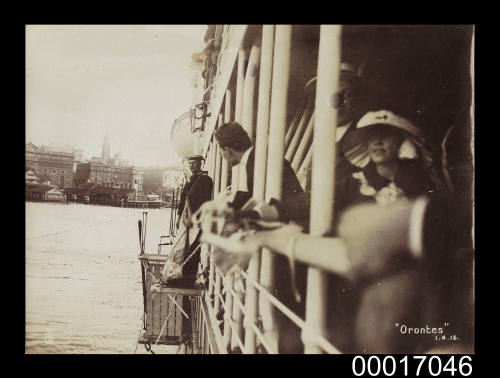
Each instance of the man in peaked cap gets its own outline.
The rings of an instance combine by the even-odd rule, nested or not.
[[[211,200],[212,195],[213,183],[212,179],[207,175],[202,173],[201,168],[203,157],[199,155],[190,155],[186,157],[189,167],[192,174],[189,180],[184,187],[181,194],[178,211],[179,216],[176,225],[178,229],[182,218],[186,228],[191,228],[191,215],[205,202]],[[183,267],[183,276],[188,277],[195,276],[199,260],[199,254],[197,254]],[[200,233],[198,233],[187,252],[186,257],[193,251],[194,251],[199,244]]]
[[[181,217],[186,205],[186,199],[189,198],[189,206],[190,214],[193,214],[205,202],[210,200],[212,196],[213,181],[208,175],[202,174],[201,168],[203,157],[200,155],[193,154],[186,157],[189,168],[192,174],[189,180],[183,188],[178,209],[178,219],[176,225],[177,228],[179,228]],[[191,221],[186,216],[185,216],[187,222]]]
[[[184,221],[188,234],[192,225],[191,220],[191,215],[205,202],[212,199],[213,180],[207,175],[202,173],[201,168],[203,156],[193,154],[186,157],[189,168],[192,174],[182,191],[178,211],[178,219],[175,227],[179,228],[181,219]],[[198,268],[200,257],[199,251],[182,267],[182,276],[190,281],[194,282]],[[181,345],[188,345],[191,339],[191,321],[182,316],[182,324],[183,334],[181,338]],[[188,258],[199,246],[201,234],[201,229],[197,234],[192,243],[186,243],[185,258]],[[190,315],[190,304],[188,296],[183,296],[183,308]],[[188,237],[188,241],[192,238]]]

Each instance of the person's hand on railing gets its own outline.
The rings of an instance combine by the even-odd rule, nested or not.
[[[214,200],[203,203],[197,211],[192,215],[191,220],[193,224],[203,229],[211,229],[213,222],[217,219],[222,219],[227,215],[232,213],[233,209],[229,205],[231,193],[229,192],[225,192],[219,194]]]
[[[245,270],[248,265],[249,261],[253,254],[257,253],[262,247],[266,246],[279,251],[285,249],[291,235],[298,235],[301,231],[301,227],[294,224],[289,224],[270,230],[255,232],[255,230],[249,230],[245,231],[241,229],[233,230],[229,229],[224,233],[230,233],[230,237],[226,237],[212,233],[203,233],[200,241],[214,245],[214,262],[223,273],[226,272],[236,264]],[[276,226],[275,222],[272,226]]]
[[[225,274],[234,266],[238,266],[245,270],[252,255],[260,249],[259,237],[251,234],[254,231],[246,231],[240,230],[228,237],[224,237],[213,233],[203,233],[201,237],[201,242],[209,243],[214,246],[213,255],[215,264],[222,273]]]

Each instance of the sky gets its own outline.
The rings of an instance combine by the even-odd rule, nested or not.
[[[84,158],[100,157],[105,134],[109,134],[111,156],[119,152],[130,164],[142,166],[159,166],[178,165],[181,160],[170,146],[170,129],[174,120],[191,107],[192,91],[190,84],[192,76],[191,55],[202,50],[206,25],[26,25],[26,141],[37,145],[64,144],[84,150]]]

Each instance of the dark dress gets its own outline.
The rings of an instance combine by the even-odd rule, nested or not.
[[[338,217],[343,210],[352,205],[369,202],[377,202],[381,204],[387,204],[392,202],[397,198],[406,198],[411,199],[423,194],[429,194],[433,192],[432,185],[430,179],[416,160],[404,159],[400,159],[398,169],[393,183],[389,180],[379,175],[373,162],[370,162],[365,168],[354,171],[340,179],[336,185],[335,194],[334,214]]]

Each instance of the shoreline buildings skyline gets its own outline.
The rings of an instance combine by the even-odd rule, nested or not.
[[[26,143],[25,158],[25,171],[29,172],[30,182],[42,183],[63,189],[91,183],[111,188],[130,189],[140,193],[153,193],[179,185],[182,181],[182,169],[178,166],[140,166],[130,165],[128,161],[123,158],[120,152],[115,153],[111,158],[110,138],[107,132],[104,138],[100,157],[93,156],[89,159],[83,159],[84,151],[65,144],[52,143],[47,146],[37,146],[31,142]]]

